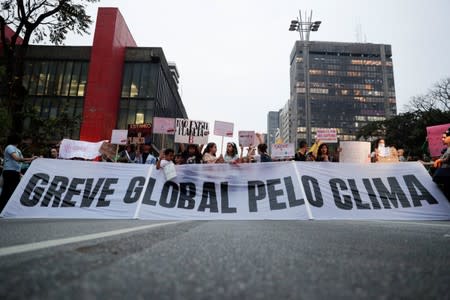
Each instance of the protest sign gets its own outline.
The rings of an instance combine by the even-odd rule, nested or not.
[[[175,133],[175,120],[174,118],[170,118],[154,117],[153,120],[153,133],[164,134],[174,135]]]
[[[285,143],[281,144],[272,144],[271,147],[271,154],[272,158],[287,158],[294,157],[295,155],[295,147],[293,143]]]
[[[128,143],[131,144],[150,144],[152,141],[152,125],[148,123],[144,123],[146,124],[128,124]]]
[[[256,141],[256,136],[255,131],[240,131],[238,132],[239,138],[239,145],[241,145],[244,147],[255,146],[257,142]]]
[[[123,145],[127,145],[128,130],[122,130],[114,129],[113,131],[112,129],[111,144]]]
[[[175,143],[199,144],[204,144],[208,143],[209,129],[209,123],[204,121],[184,119],[177,118],[176,120]]]
[[[442,148],[446,148],[442,141],[442,136],[450,127],[450,123],[439,125],[434,126],[430,126],[426,128],[427,133],[427,137],[429,150],[431,157],[437,157],[441,155]]]
[[[226,137],[233,137],[234,124],[229,122],[215,121],[214,128],[214,135]]]
[[[370,152],[371,154],[370,147],[371,147],[370,142],[356,141],[341,141],[340,144],[341,151],[339,154],[339,162],[344,163],[360,163],[362,164],[370,162]]]
[[[337,143],[337,132],[336,128],[318,128],[316,132],[316,140],[319,140],[323,143]]]

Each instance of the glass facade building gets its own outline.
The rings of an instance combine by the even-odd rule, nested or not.
[[[24,85],[28,93],[27,102],[34,107],[41,118],[53,118],[64,113],[70,118],[79,118],[81,122],[80,126],[65,137],[90,141],[109,140],[113,129],[127,129],[129,124],[153,123],[153,117],[187,118],[187,114],[178,91],[178,73],[175,64],[169,65],[161,48],[155,47],[138,47],[118,9],[114,8],[99,8],[93,46],[45,46],[29,45],[26,57]],[[171,146],[173,138],[168,137],[165,143]],[[153,141],[160,139],[159,135]]]
[[[305,68],[309,70],[311,136],[313,141],[317,128],[336,128],[340,140],[355,140],[358,129],[372,121],[380,121],[396,114],[396,103],[393,70],[391,46],[380,44],[342,43],[334,42],[310,42],[305,46],[305,42],[297,41],[290,56],[290,92],[292,110],[296,113],[292,121],[292,126],[288,134],[290,141],[306,140],[306,116],[305,103],[306,99]],[[309,66],[305,62],[308,57]]]

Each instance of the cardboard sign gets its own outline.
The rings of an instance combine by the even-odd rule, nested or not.
[[[153,120],[153,133],[164,134],[174,135],[175,133],[175,120],[174,118],[170,118],[154,117]]]
[[[281,144],[272,144],[271,147],[271,156],[274,158],[285,158],[294,157],[295,155],[295,148],[294,143],[285,143]]]
[[[445,124],[432,126],[426,128],[427,132],[428,146],[431,157],[437,157],[441,155],[441,153],[442,149],[447,147],[442,143],[442,135],[446,132],[449,127],[450,129],[450,123]]]
[[[241,145],[244,147],[254,146],[257,144],[256,140],[256,136],[255,131],[240,131],[238,132],[239,138],[239,145]]]
[[[199,144],[204,144],[208,143],[209,129],[209,123],[204,121],[193,120],[185,119],[181,119],[177,118],[176,120],[175,143]]]
[[[234,124],[232,123],[219,121],[215,121],[214,128],[214,135],[228,137],[233,137]]]
[[[370,142],[356,141],[341,141],[340,143],[341,151],[339,155],[339,163],[370,163],[370,152],[371,147]]]
[[[336,128],[318,128],[316,132],[316,140],[319,140],[323,143],[337,143],[337,132]]]
[[[148,123],[144,124],[129,124],[128,127],[128,143],[131,144],[150,144],[152,141],[152,125]]]
[[[125,145],[127,144],[128,136],[128,130],[120,130],[114,129],[113,131],[112,129],[111,144]]]

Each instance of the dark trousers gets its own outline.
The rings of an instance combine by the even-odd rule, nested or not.
[[[2,172],[3,180],[3,185],[2,192],[0,196],[0,213],[6,205],[9,199],[13,193],[15,189],[19,183],[21,178],[20,173],[15,171],[9,170],[5,170]]]

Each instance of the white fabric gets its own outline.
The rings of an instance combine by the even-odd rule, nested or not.
[[[177,177],[167,182],[163,169],[158,170],[152,165],[108,163],[42,159],[37,159],[30,167],[2,213],[2,217],[34,218],[136,218],[156,220],[177,219],[249,219],[355,219],[450,220],[450,204],[421,164],[417,163],[377,164],[340,164],[316,162],[281,162],[245,164],[175,165]]]
[[[59,157],[64,159],[77,158],[89,159],[93,159],[101,155],[100,149],[104,141],[96,142],[97,143],[82,141],[67,139],[63,139],[61,143],[59,153]]]

